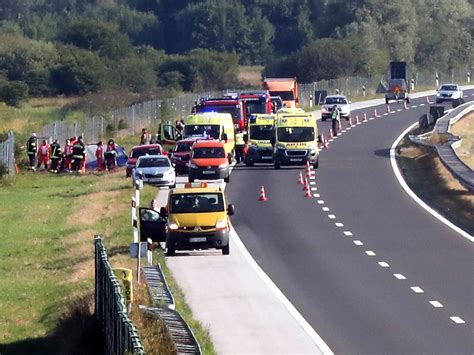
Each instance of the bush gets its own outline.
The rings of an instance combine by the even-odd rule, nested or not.
[[[27,99],[29,95],[29,92],[27,84],[21,81],[0,81],[0,100],[4,101],[7,105],[12,106],[19,107],[21,104],[21,102]]]

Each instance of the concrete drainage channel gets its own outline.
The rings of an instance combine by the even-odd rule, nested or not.
[[[168,287],[163,272],[158,264],[153,266],[143,266],[142,271],[145,278],[153,305],[152,307],[144,306],[139,306],[143,311],[148,314],[158,318],[163,321],[174,343],[178,354],[201,354],[200,346],[191,330],[181,316],[175,309],[174,299]]]

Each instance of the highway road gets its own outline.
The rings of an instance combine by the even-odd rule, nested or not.
[[[390,165],[390,147],[402,132],[429,109],[424,98],[413,99],[407,111],[401,104],[390,104],[392,113],[385,114],[386,105],[376,107],[381,117],[374,118],[374,107],[353,111],[361,120],[365,112],[369,121],[356,126],[337,137],[320,155],[320,166],[311,182],[316,198],[305,198],[301,186],[297,184],[300,167],[274,170],[272,166],[236,167],[226,191],[229,200],[238,207],[233,223],[235,229],[255,260],[336,354],[474,354],[473,326],[474,318],[474,264],[473,243],[439,221],[418,205],[400,186]],[[269,202],[257,202],[260,185],[265,185]],[[331,124],[320,121],[320,131],[327,135]],[[465,91],[468,100],[473,100],[474,90]]]

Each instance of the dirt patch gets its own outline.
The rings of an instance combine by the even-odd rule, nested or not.
[[[463,117],[460,121],[459,121],[451,127],[451,133],[462,137],[462,142],[460,147],[456,149],[456,153],[461,160],[472,169],[474,169],[474,113],[471,113]]]

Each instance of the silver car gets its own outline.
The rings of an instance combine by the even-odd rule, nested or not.
[[[438,90],[436,97],[436,103],[441,103],[445,101],[450,101],[463,98],[463,93],[458,84],[443,84]]]
[[[340,116],[348,120],[350,116],[351,111],[350,102],[346,96],[340,95],[332,95],[330,96],[326,96],[325,100],[321,108],[321,117],[323,122],[328,118],[330,118],[334,106],[335,104],[340,112]]]
[[[174,167],[167,156],[161,155],[145,155],[138,158],[137,162],[132,174],[133,182],[141,180],[145,183],[162,186],[168,186],[174,188],[176,185],[176,176]]]

